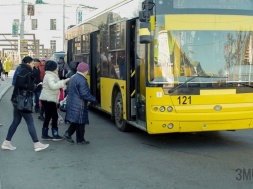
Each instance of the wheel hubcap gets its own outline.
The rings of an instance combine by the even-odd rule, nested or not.
[[[123,110],[121,101],[119,101],[116,103],[115,110],[115,115],[116,121],[120,123],[121,121],[122,123],[122,114],[123,116],[122,111],[123,113],[122,109]]]

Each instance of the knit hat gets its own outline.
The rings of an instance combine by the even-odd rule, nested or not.
[[[77,71],[82,72],[82,73],[89,70],[89,65],[87,63],[81,62],[80,62],[77,67]]]
[[[40,61],[45,61],[46,62],[47,61],[46,58],[41,58]]]
[[[46,61],[44,69],[46,70],[44,71],[55,71],[56,70],[58,65],[57,64],[54,60],[50,60]]]
[[[37,58],[32,59],[35,61],[33,62],[39,62],[41,61]]]

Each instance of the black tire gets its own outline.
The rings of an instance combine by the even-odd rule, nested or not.
[[[122,96],[120,92],[118,92],[115,99],[114,104],[114,117],[116,125],[119,130],[124,132],[129,130],[129,125],[127,125],[125,120],[123,118],[123,105]]]

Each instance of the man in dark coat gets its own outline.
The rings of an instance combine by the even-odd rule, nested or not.
[[[69,63],[69,70],[66,76],[68,78],[69,78],[74,75],[77,71],[77,67],[79,63],[78,61],[73,61]]]
[[[85,77],[88,72],[90,66],[86,63],[82,62],[80,64],[79,62],[77,69],[77,73],[73,76],[71,78],[68,85],[68,94],[66,108],[66,115],[65,119],[66,121],[71,123],[71,124],[66,132],[64,136],[66,140],[72,143],[74,143],[74,142],[71,137],[74,133],[76,130],[76,140],[77,144],[89,144],[89,141],[84,140],[85,126],[87,124],[89,124],[88,116],[87,103],[89,101],[96,104],[97,103],[96,98],[92,95],[91,95],[87,80]]]
[[[34,82],[36,85],[37,86],[34,92],[34,99],[35,105],[34,109],[35,107],[35,112],[38,113],[40,112],[39,99],[40,93],[41,95],[42,85],[42,81],[40,79],[40,70],[38,66],[39,66],[40,60],[36,58],[34,58],[34,63],[33,74],[34,80],[35,78]]]
[[[63,80],[61,79],[65,79],[68,77],[66,76],[69,70],[69,68],[68,64],[64,61],[64,57],[60,57],[58,63],[58,74],[60,79]]]

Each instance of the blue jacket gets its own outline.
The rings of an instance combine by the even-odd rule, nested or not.
[[[96,102],[96,98],[92,95],[91,95],[89,87],[86,79],[83,75],[78,72],[74,75],[73,75],[69,81],[67,91],[68,89],[68,93],[66,107],[66,115],[65,120],[71,123],[84,124],[89,124],[88,116],[87,103],[88,101],[92,102]]]
[[[20,70],[21,70],[21,65],[19,65],[16,69],[13,76],[12,84],[14,87],[16,83],[17,75],[18,75]]]

